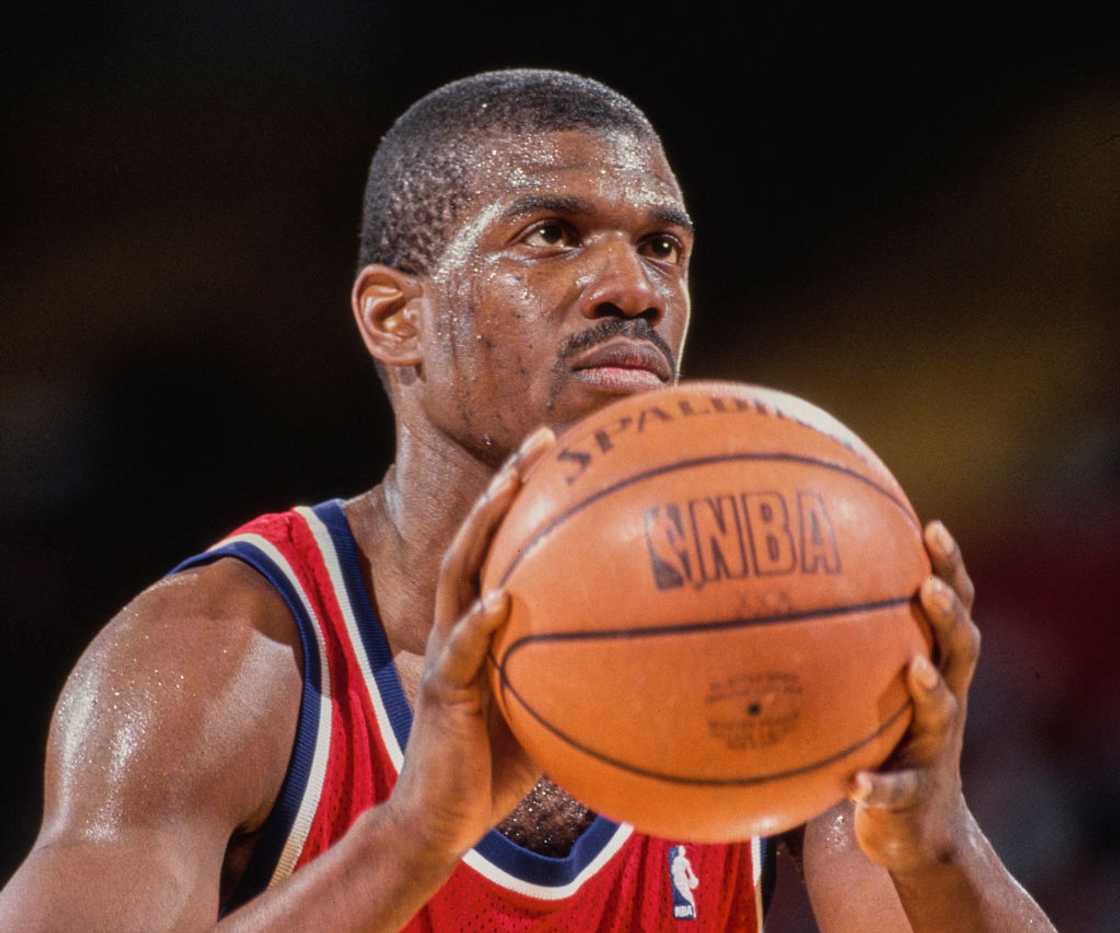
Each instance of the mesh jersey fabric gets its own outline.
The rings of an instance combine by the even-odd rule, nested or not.
[[[359,814],[389,797],[402,762],[412,718],[385,637],[362,576],[358,550],[340,500],[255,518],[204,552],[177,565],[172,574],[228,557],[243,561],[263,576],[286,602],[297,628],[303,655],[303,689],[292,754],[278,800],[262,828],[247,869],[222,911],[226,914],[301,868],[342,837]],[[731,845],[711,845],[653,838],[599,815],[563,859],[538,855],[492,829],[460,862],[450,877],[404,929],[411,931],[642,931],[681,930],[760,931],[773,881],[773,852],[762,838]]]

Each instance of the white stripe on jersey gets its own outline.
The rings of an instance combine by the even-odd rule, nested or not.
[[[309,507],[299,507],[294,510],[305,519],[314,537],[327,569],[335,596],[341,610],[350,644],[357,661],[375,712],[379,733],[398,775],[403,765],[403,751],[398,742],[373,674],[358,627],[354,610],[345,583],[335,547],[327,527]]]
[[[634,831],[631,825],[622,823],[594,859],[571,881],[562,886],[551,887],[524,881],[510,874],[491,862],[473,849],[467,852],[462,858],[463,862],[496,884],[523,895],[545,900],[560,900],[572,895],[613,857]]]
[[[316,741],[307,785],[303,792],[298,811],[279,858],[269,881],[269,887],[291,875],[300,856],[319,803],[327,765],[331,736],[332,710],[332,687],[327,657],[327,649],[313,609],[299,579],[282,553],[270,542],[260,535],[249,533],[234,536],[221,541],[217,547],[238,543],[244,543],[258,550],[282,572],[299,597],[306,615],[313,629],[318,648],[320,665],[320,697]]]
[[[761,849],[761,842],[759,837],[751,837],[752,877],[758,933],[763,933],[763,890],[762,881],[763,863]]]
[[[299,507],[295,511],[307,522],[327,568],[333,590],[345,621],[346,631],[367,688],[375,714],[379,731],[394,768],[398,775],[403,765],[404,753],[398,742],[376,680],[370,667],[333,540],[327,527],[311,508]],[[608,862],[632,834],[634,828],[627,824],[621,824],[603,848],[573,880],[562,886],[548,886],[525,881],[509,873],[472,848],[461,860],[480,874],[502,887],[520,894],[544,900],[560,900],[572,895]]]

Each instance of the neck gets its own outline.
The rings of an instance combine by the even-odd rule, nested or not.
[[[427,424],[419,430],[397,422],[396,459],[379,485],[350,503],[348,513],[364,558],[376,605],[394,653],[407,652],[422,656],[432,622],[439,569],[443,554],[470,509],[495,472],[495,467],[479,459],[450,437]]]

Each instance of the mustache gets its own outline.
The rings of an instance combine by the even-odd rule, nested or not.
[[[655,331],[647,318],[631,318],[609,317],[602,320],[588,329],[573,335],[564,342],[559,355],[559,361],[562,362],[592,347],[619,336],[650,342],[664,355],[673,373],[677,373],[677,366],[673,352],[663,337]]]

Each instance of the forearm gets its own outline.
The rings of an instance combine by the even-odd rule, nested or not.
[[[1010,874],[971,815],[967,827],[954,851],[940,864],[904,874],[891,872],[891,878],[914,933],[939,933],[966,930],[978,933],[1030,933],[1055,929],[1032,897]]]
[[[216,929],[222,933],[321,929],[339,933],[377,933],[400,930],[446,881],[457,863],[454,858],[434,858],[388,806],[381,805],[364,813],[336,845],[281,883],[222,920]]]

